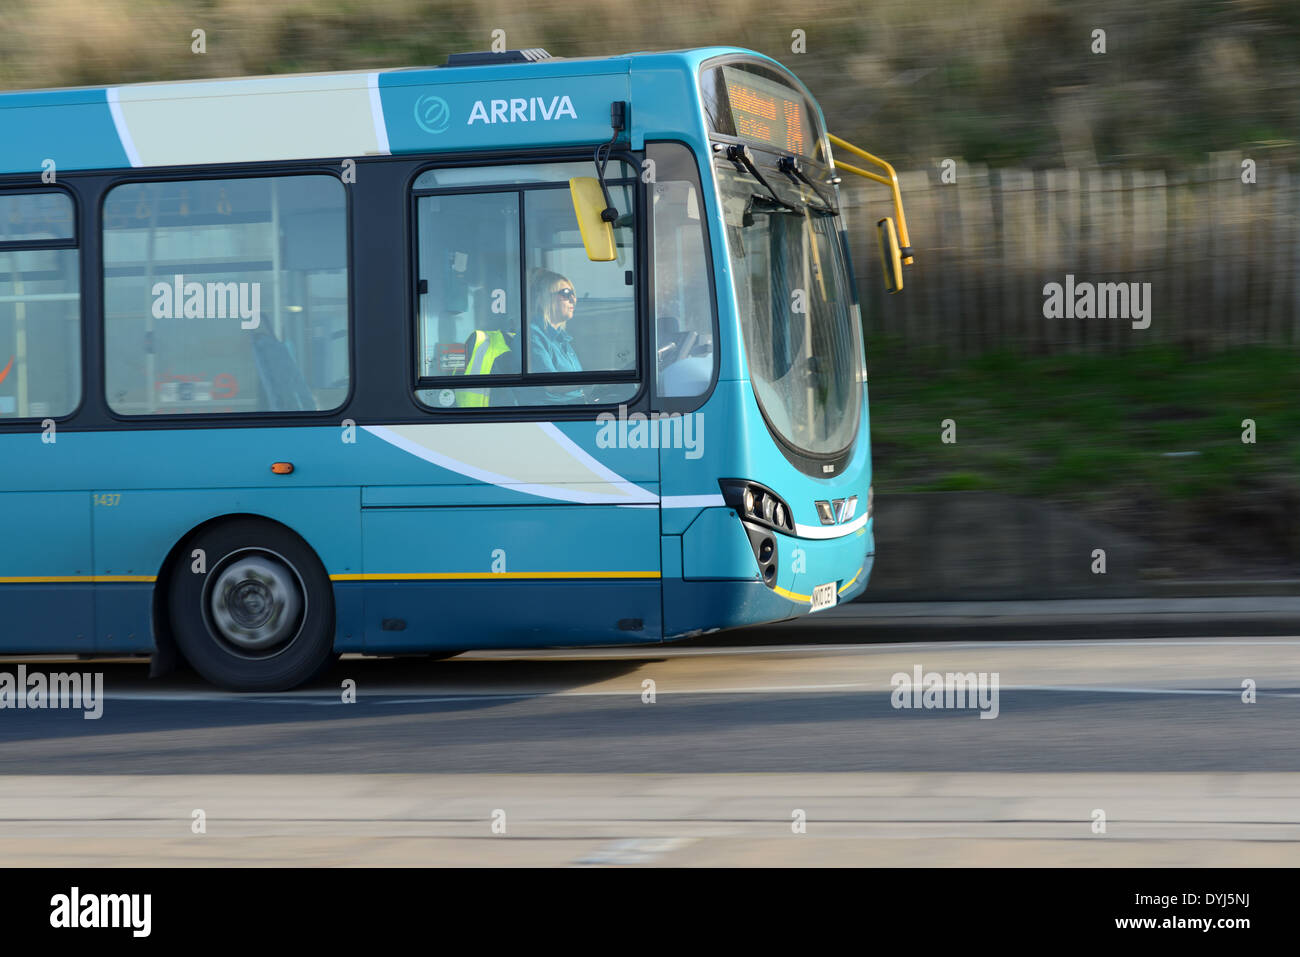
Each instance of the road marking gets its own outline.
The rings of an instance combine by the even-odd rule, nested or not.
[[[595,850],[576,862],[576,866],[624,865],[645,864],[650,862],[660,855],[694,844],[696,839],[674,838],[644,838],[619,840]]]
[[[660,579],[660,571],[634,571],[539,571],[517,572],[399,572],[335,574],[329,576],[332,581],[347,582],[371,581],[460,580],[521,580],[536,579],[540,580],[561,579]]]
[[[572,690],[486,691],[479,693],[448,694],[435,689],[410,688],[369,691],[358,697],[358,701],[369,699],[377,704],[392,705],[446,703],[504,699],[591,697],[641,697],[642,689],[638,686],[625,689],[585,691]],[[346,705],[337,694],[308,691],[285,692],[277,695],[206,692],[134,692],[104,693],[106,701],[176,701],[269,704],[307,704],[317,706]],[[877,681],[821,684],[686,688],[666,688],[661,684],[656,690],[656,695],[717,695],[740,694],[813,693],[858,689],[870,694],[892,694],[892,688]],[[1217,689],[1195,689],[1074,685],[999,685],[999,692],[1022,691],[1149,695],[1208,695],[1241,696],[1241,688]],[[1275,691],[1257,688],[1256,696],[1283,698],[1300,698],[1300,693]]]
[[[1001,685],[998,691],[1037,691],[1088,692],[1126,694],[1223,695],[1240,697],[1243,692],[1242,688],[1216,689],[1149,688],[1055,685]],[[1286,698],[1300,698],[1300,693],[1266,691],[1257,689],[1255,693],[1262,696]]]
[[[806,645],[796,644],[760,646],[683,648],[655,643],[619,648],[523,649],[479,650],[464,653],[451,660],[471,661],[568,660],[578,661],[779,654],[834,654],[865,657],[876,653],[915,649],[929,654],[952,649],[984,649],[1113,647],[1263,647],[1300,645],[1300,636],[1278,636],[1272,639],[1220,636],[1201,639],[1066,639],[1045,641],[1015,640],[971,642],[940,641],[893,642],[889,643]],[[65,655],[0,655],[0,666],[36,662],[50,664],[69,662],[144,666],[148,664],[147,656],[133,659],[107,657],[87,660]],[[382,661],[384,657],[349,653],[344,656],[349,661]]]
[[[476,650],[458,656],[458,660],[550,660],[569,657],[582,660],[616,659],[650,657],[683,657],[807,653],[832,653],[865,655],[879,651],[906,649],[924,649],[931,651],[956,648],[1009,649],[1020,647],[1145,647],[1162,646],[1171,647],[1194,646],[1198,647],[1287,646],[1300,645],[1300,636],[1281,636],[1271,640],[1226,637],[1189,640],[1142,639],[1022,641],[1015,640],[970,642],[928,641],[858,644],[803,645],[799,644],[761,646],[680,648],[670,645],[649,645],[632,648],[602,649],[528,649]]]

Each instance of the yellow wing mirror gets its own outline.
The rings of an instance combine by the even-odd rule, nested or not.
[[[883,218],[878,223],[879,242],[886,289],[891,294],[897,293],[903,289],[902,256],[894,223],[891,218]]]
[[[613,224],[603,219],[602,214],[606,207],[606,200],[599,180],[594,177],[577,177],[569,180],[571,195],[579,228],[589,261],[607,262],[616,260],[617,256]]]
[[[827,139],[835,146],[863,159],[884,171],[876,173],[836,160],[834,164],[836,170],[842,170],[884,185],[891,190],[897,225],[889,217],[878,222],[879,240],[886,288],[891,295],[903,289],[902,265],[913,265],[914,255],[903,210],[900,188],[896,171],[888,162],[828,132]]]

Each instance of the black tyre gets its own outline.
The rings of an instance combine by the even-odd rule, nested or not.
[[[193,536],[179,552],[169,587],[168,609],[175,642],[191,666],[208,681],[227,689],[241,691],[281,691],[296,687],[323,672],[333,660],[334,606],[332,588],[328,575],[312,549],[296,534],[268,520],[240,518],[213,525]],[[205,571],[195,572],[195,549],[203,552]]]

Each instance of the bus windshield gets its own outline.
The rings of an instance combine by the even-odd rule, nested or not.
[[[762,412],[776,436],[802,454],[816,458],[832,458],[848,450],[858,431],[861,396],[857,375],[859,364],[859,333],[836,217],[816,210],[821,201],[812,190],[775,175],[766,176],[779,197],[779,203],[747,172],[720,158],[717,172],[727,227],[727,244],[751,380]]]

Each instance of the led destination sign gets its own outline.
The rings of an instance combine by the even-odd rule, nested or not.
[[[706,103],[715,132],[738,137],[756,145],[766,146],[783,153],[818,158],[817,128],[804,96],[781,81],[768,71],[761,74],[753,67],[742,68],[726,65],[710,72],[714,75],[705,84]]]

